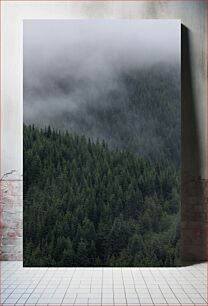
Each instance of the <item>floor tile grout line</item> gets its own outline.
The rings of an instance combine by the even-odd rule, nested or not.
[[[126,304],[127,304],[126,290],[126,289],[123,276],[123,268],[121,268],[122,281],[124,289],[125,296]]]
[[[154,304],[151,294],[147,285],[146,281],[142,272],[142,271],[141,269],[141,274],[146,286],[148,291],[153,304]]]
[[[175,277],[176,276],[172,276],[174,275],[170,272],[170,274],[171,274],[173,279],[175,279],[175,280],[180,286],[180,287],[184,293],[185,295],[188,299],[189,300],[194,304],[190,297],[189,296],[185,291],[183,286],[181,286],[181,285]]]
[[[78,296],[78,294],[77,292],[75,300],[73,304],[74,305],[76,305],[76,301]],[[77,288],[78,290],[82,288],[80,287],[81,285],[81,278],[79,282],[79,287]],[[76,272],[79,271],[76,267]],[[82,275],[83,274],[83,270],[81,274]],[[75,274],[76,274],[76,273],[75,272]]]
[[[165,279],[163,275],[159,269],[159,272],[164,280],[165,280],[168,286],[169,289],[170,287],[171,292],[172,292],[176,299],[177,300],[178,300],[180,306],[181,304],[174,292],[167,281]],[[159,286],[160,288],[160,285]],[[166,301],[167,301],[167,300],[166,299]]]
[[[15,289],[8,295],[6,299],[3,300],[3,303],[7,301],[8,298],[9,300],[9,298],[15,290],[17,288],[13,288]],[[19,267],[16,267],[15,272],[19,270]],[[14,274],[12,272],[11,271],[10,275]]]
[[[158,287],[163,297],[167,304],[168,306],[168,303],[158,283]],[[157,283],[157,282],[153,273],[152,274],[152,270],[151,268],[150,272],[152,275],[152,276],[156,283]]]
[[[115,290],[114,276],[113,270],[112,268],[112,273],[113,281],[112,279],[113,289],[113,305],[115,305],[115,292],[114,288]]]
[[[42,276],[43,275],[41,275],[39,280],[37,284],[36,285],[36,286],[33,290],[32,292],[28,298],[27,300],[26,298],[25,305],[27,301],[31,295],[37,287],[41,280]],[[48,269],[47,267],[44,274],[45,275],[47,273]],[[20,300],[19,298],[17,302]],[[39,299],[38,297],[38,299],[37,302]],[[23,266],[23,268],[24,268],[24,267]],[[30,270],[31,270],[31,269],[30,268]]]
[[[194,289],[198,282],[191,283],[192,277],[188,282],[187,280],[190,274],[196,273],[194,279],[198,279],[198,270],[194,266],[193,269],[185,269],[179,270],[175,268],[135,268],[128,269],[122,268],[111,269],[112,281],[114,278],[114,283],[111,283],[115,294],[115,289],[123,288],[126,298],[126,302],[128,305],[127,294],[128,283],[130,288],[135,288],[141,280],[148,292],[150,292],[149,288],[159,288],[161,292],[160,294],[165,297],[165,293],[163,294],[162,288],[159,284],[159,280],[164,280],[170,290],[170,281],[173,280],[173,282],[176,286],[176,291],[179,287],[181,293],[190,299],[189,292],[186,293],[185,289],[190,287]],[[52,271],[48,268],[39,268],[35,273],[35,283],[34,288],[29,285],[29,279],[33,274],[33,268],[31,268],[26,271],[30,274],[24,281],[23,290],[25,294],[29,288],[28,297],[25,301],[26,302],[40,283],[41,281],[41,286],[42,292],[51,286],[46,286],[47,281],[51,279],[58,272],[59,279],[54,288],[54,290],[59,289],[65,289],[65,295],[63,292],[63,297],[64,297],[73,280],[76,269],[67,274],[70,279],[66,286],[61,286],[65,284],[62,278],[64,272],[62,269],[59,273],[59,268]],[[21,283],[21,276],[24,277],[24,273],[22,273],[24,268],[17,263],[12,263],[10,271],[15,271],[17,278],[15,281],[16,276],[12,277],[12,282],[7,285],[13,289],[18,288]],[[87,281],[87,277],[91,276],[90,289],[90,293],[93,285],[93,275],[92,269],[88,271],[80,269],[78,274],[76,277],[76,283],[79,282],[79,287],[77,284],[77,290],[85,288],[81,285],[80,278],[84,276],[83,286]],[[205,300],[196,292],[199,298],[199,302],[194,298],[195,301],[193,305],[205,305],[201,300]],[[102,272],[102,283],[98,285],[103,289],[104,275],[105,268],[103,268],[99,271]],[[153,287],[151,287],[151,282],[146,281],[150,275],[153,280]],[[177,298],[177,293],[171,290],[171,293]],[[6,270],[9,271],[9,267],[7,263]],[[204,284],[200,283],[200,287],[203,288]],[[154,295],[149,294],[152,300]],[[151,305],[155,305],[154,300]],[[103,295],[103,291],[101,291],[101,296]],[[183,271],[185,271],[185,278],[183,272]],[[185,283],[183,287],[183,279]],[[37,305],[41,305],[37,301]]]
[[[208,304],[208,300],[206,301],[207,296],[204,300],[204,298],[195,286],[192,285],[193,287],[198,293],[207,304]],[[193,274],[192,271],[191,274]],[[198,268],[197,270],[199,270]],[[206,266],[206,265],[205,264],[205,266]],[[202,274],[202,273],[201,272],[201,274]],[[203,276],[204,276],[204,275],[203,274]],[[208,284],[207,283],[207,285],[208,285]]]
[[[165,297],[165,296],[162,290],[161,289],[159,283],[158,286],[160,288],[160,292],[161,292],[164,299],[166,301],[167,305],[169,304]],[[161,271],[159,270],[158,270],[161,276],[162,275],[162,278],[165,280],[162,274],[161,275]],[[153,277],[157,283],[157,279],[156,281],[155,277],[152,272],[151,272],[153,276]],[[179,303],[180,304],[181,304],[179,300],[176,298],[176,299]],[[169,287],[169,284],[167,282],[166,280],[166,282],[168,285]],[[171,289],[170,286],[169,288]]]
[[[90,296],[91,294],[92,283],[93,275],[94,271],[93,271],[90,278]],[[90,301],[89,295],[88,293],[88,306],[89,304],[89,299]]]
[[[103,280],[104,274],[104,270],[102,267],[102,274],[101,287],[101,306],[103,303]]]
[[[63,297],[62,302],[62,304],[66,295],[66,293],[70,286],[70,284],[72,280],[75,273],[76,269],[74,269],[69,283],[67,288]],[[74,302],[76,300],[76,296],[75,298]],[[76,294],[77,296],[77,293]]]
[[[133,281],[135,291],[140,305],[141,305],[140,299],[138,293],[136,289],[135,282],[135,280],[132,269],[130,269]]]

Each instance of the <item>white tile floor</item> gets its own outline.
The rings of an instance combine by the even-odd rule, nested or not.
[[[207,305],[207,264],[199,264],[187,267],[173,268],[23,268],[22,262],[13,262],[1,262],[1,305],[22,304],[30,305],[34,304],[81,305],[139,305],[155,304],[182,305]]]

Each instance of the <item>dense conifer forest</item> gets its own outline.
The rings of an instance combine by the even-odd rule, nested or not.
[[[159,163],[151,164],[147,159],[141,158],[131,153],[117,150],[109,150],[108,146],[104,141],[95,143],[83,136],[73,136],[67,132],[61,133],[53,130],[49,127],[44,130],[24,126],[24,265],[29,266],[159,266],[177,265],[179,261],[179,234],[178,213],[180,185],[178,174],[173,165],[165,165]]]
[[[46,127],[38,122],[34,125],[24,124],[24,266],[176,266],[180,264],[180,149],[180,102],[179,73],[178,68],[157,66],[137,71],[130,71],[119,75],[115,86],[111,90],[103,91],[93,96],[91,91],[86,90],[85,103],[79,110],[55,114],[50,120],[51,124]],[[69,80],[72,88],[79,85]],[[65,84],[66,95],[68,88]]]

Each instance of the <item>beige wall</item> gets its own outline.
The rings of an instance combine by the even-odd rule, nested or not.
[[[123,19],[139,18],[146,19],[162,18],[167,19],[181,19],[181,23],[185,26],[182,30],[182,159],[182,241],[183,245],[182,252],[185,261],[203,260],[207,256],[204,246],[207,238],[205,228],[207,224],[207,208],[208,198],[205,186],[208,176],[206,154],[207,122],[206,124],[207,111],[206,88],[207,81],[205,68],[207,63],[205,59],[206,46],[205,41],[205,16],[206,6],[205,1],[72,1],[30,1],[2,1],[2,42],[1,46],[2,60],[1,126],[2,136],[1,159],[1,177],[12,170],[17,171],[5,176],[1,186],[4,193],[2,209],[2,228],[3,232],[2,249],[2,259],[21,259],[22,249],[22,160],[22,120],[23,116],[22,89],[22,64],[23,60],[22,51],[22,19],[86,19],[90,18]],[[200,245],[202,255],[199,259],[196,254],[196,249]],[[193,230],[199,234],[193,241]],[[10,196],[11,190],[17,190],[14,195]],[[193,214],[186,213],[191,210]],[[9,235],[14,236],[11,240]]]

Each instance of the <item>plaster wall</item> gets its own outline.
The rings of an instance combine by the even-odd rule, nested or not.
[[[1,178],[2,176],[1,186],[1,260],[22,260],[22,232],[23,210],[22,190],[23,144],[22,133],[23,111],[23,63],[22,32],[24,19],[87,19],[91,18],[98,19],[152,19],[158,18],[167,19],[180,19],[182,26],[182,202],[181,207],[182,255],[184,263],[199,261],[208,259],[207,251],[208,207],[207,126],[207,69],[206,20],[207,9],[206,1],[141,1],[136,1],[28,1],[1,1],[1,53],[2,57],[1,74],[2,89],[1,94]]]

